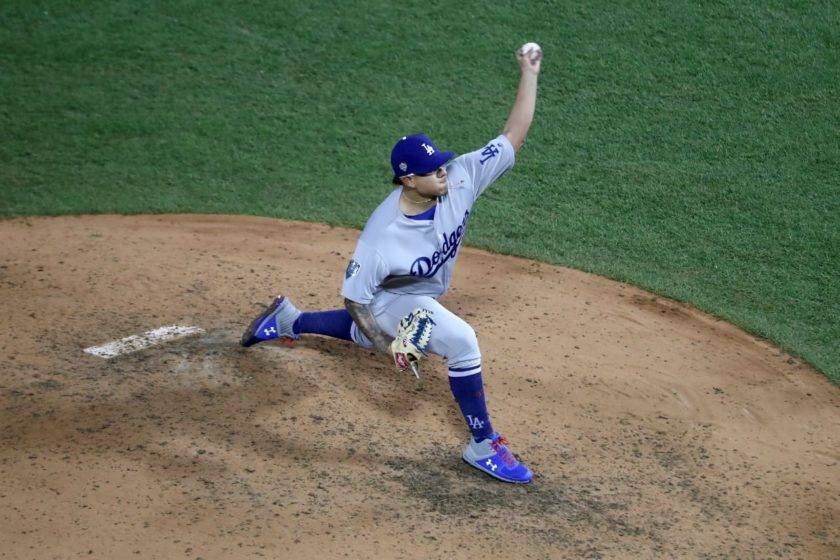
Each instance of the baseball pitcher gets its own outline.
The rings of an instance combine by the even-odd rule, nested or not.
[[[530,42],[515,52],[521,75],[517,95],[502,133],[479,149],[458,157],[450,151],[441,151],[429,137],[421,133],[401,137],[390,152],[396,187],[368,219],[345,273],[342,291],[346,308],[302,313],[285,296],[278,296],[268,308],[251,323],[242,336],[241,344],[247,347],[271,339],[297,340],[302,334],[318,334],[348,340],[391,356],[399,370],[413,370],[419,376],[419,363],[431,352],[447,359],[449,383],[472,437],[462,453],[464,461],[489,475],[506,482],[527,483],[532,480],[532,472],[510,452],[507,441],[493,428],[484,395],[481,356],[476,335],[470,325],[437,301],[447,291],[475,200],[494,182],[513,166],[516,154],[523,145],[533,119],[542,53],[537,45]]]

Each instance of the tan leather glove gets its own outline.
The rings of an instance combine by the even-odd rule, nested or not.
[[[391,344],[390,348],[396,367],[401,370],[411,368],[415,375],[419,380],[419,363],[426,355],[426,349],[430,341],[432,329],[436,322],[431,318],[432,312],[422,308],[418,308],[401,320],[394,340]]]

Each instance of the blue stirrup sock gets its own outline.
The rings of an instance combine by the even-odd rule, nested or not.
[[[449,375],[450,388],[460,408],[475,441],[480,442],[494,434],[486,404],[483,388],[483,384],[480,369],[477,373],[459,377]]]
[[[345,340],[352,340],[350,332],[353,321],[349,313],[346,309],[337,309],[333,310],[312,312],[304,312],[297,318],[292,327],[294,334],[318,334]]]

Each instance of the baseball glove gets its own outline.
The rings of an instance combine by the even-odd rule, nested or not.
[[[390,346],[396,367],[401,370],[410,368],[419,379],[419,371],[418,364],[420,360],[426,356],[426,349],[430,341],[432,329],[436,322],[431,318],[432,312],[421,308],[417,308],[401,320],[397,330],[396,337]]]

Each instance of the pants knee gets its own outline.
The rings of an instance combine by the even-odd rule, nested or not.
[[[450,367],[466,364],[474,364],[480,362],[481,356],[477,337],[473,328],[469,325],[465,323],[447,340],[448,352],[447,356]]]

